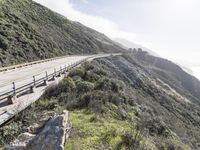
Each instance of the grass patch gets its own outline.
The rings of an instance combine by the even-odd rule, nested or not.
[[[131,124],[127,121],[122,121],[115,119],[111,117],[107,118],[101,117],[91,113],[83,109],[84,110],[74,111],[70,112],[70,121],[73,127],[72,133],[65,147],[65,150],[73,149],[77,148],[77,144],[78,145],[80,149],[85,149],[89,150],[105,148],[108,149],[120,149],[124,147],[125,149],[126,145],[121,144],[124,146],[119,147],[119,145],[123,142],[123,135],[127,133],[133,134],[134,137],[135,133],[132,133],[132,130],[136,130],[132,124]]]

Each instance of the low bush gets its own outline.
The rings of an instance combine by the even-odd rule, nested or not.
[[[72,91],[76,90],[76,85],[72,78],[68,77],[66,78],[65,78],[58,84],[60,85],[58,85],[61,90],[60,94],[62,92],[74,92]]]
[[[15,139],[21,132],[22,130],[22,122],[15,122],[10,125],[6,125],[0,128],[0,145],[4,145]],[[10,136],[11,135],[13,136]]]
[[[101,90],[106,91],[111,89],[111,86],[110,79],[105,77],[100,79],[95,83],[95,89],[97,90]]]
[[[98,75],[92,71],[87,71],[85,76],[85,80],[92,82],[95,82],[97,81],[102,77]]]
[[[165,123],[157,119],[152,119],[146,122],[146,126],[149,131],[149,134],[152,136],[158,135],[159,136],[168,137],[172,134],[170,134],[170,129],[169,131],[168,127],[164,124]]]
[[[91,110],[96,113],[103,113],[104,111],[104,109],[106,101],[107,100],[105,95],[104,92],[100,91],[92,91],[94,92],[90,92],[82,95],[78,101],[78,107],[81,108],[87,108]]]
[[[81,67],[74,69],[71,71],[70,71],[69,75],[70,77],[77,76],[84,77],[85,75],[85,69]]]
[[[78,92],[80,93],[84,93],[92,91],[94,88],[94,84],[90,82],[84,81],[78,81],[76,84]]]
[[[95,87],[95,89],[100,90],[110,90],[116,93],[118,93],[123,90],[124,85],[123,84],[123,83],[118,80],[114,79],[110,78],[112,79],[105,77],[104,77],[100,79],[96,82]]]

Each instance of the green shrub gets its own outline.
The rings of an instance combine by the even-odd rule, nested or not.
[[[0,37],[0,48],[4,49],[4,50],[8,48],[9,47],[9,43],[6,39],[1,36]]]
[[[132,130],[128,131],[121,135],[121,139],[122,139],[120,143],[118,144],[117,149],[119,149],[119,150],[123,147],[126,147],[126,149],[131,150],[135,150],[144,149],[143,137],[144,131],[145,133],[144,128],[140,127],[139,126],[132,123],[130,124],[132,124],[131,129]]]
[[[52,99],[41,99],[43,100],[38,100],[40,101],[36,102],[36,106],[34,107],[42,108],[40,109],[45,108],[47,110],[54,110],[52,109],[56,108],[57,104],[57,101]]]
[[[96,67],[92,64],[88,63],[87,62],[85,66],[84,66],[87,71],[92,70]]]
[[[76,85],[77,85],[77,89],[79,93],[82,93],[92,91],[94,88],[94,84],[90,82],[84,81],[78,81]]]
[[[57,85],[52,85],[54,86],[48,87],[48,88],[45,92],[43,96],[44,98],[48,98],[55,97],[59,95],[61,91],[60,87]]]
[[[149,131],[149,134],[152,136],[156,135],[160,136],[169,137],[170,135],[170,131],[166,125],[163,123],[165,122],[163,122],[158,119],[152,119],[148,121],[147,120],[146,124]]]
[[[71,79],[73,78],[68,77],[66,78],[64,78],[61,82],[60,81],[58,85],[54,85],[48,88],[45,93],[43,97],[46,98],[58,97],[61,93],[66,92],[74,92],[75,89],[76,91],[76,86],[73,80]]]
[[[117,93],[111,92],[109,92],[108,97],[108,101],[116,105],[120,105],[120,104],[124,103],[124,99]]]
[[[13,122],[12,124],[8,125],[6,125],[0,128],[0,145],[3,145],[8,143],[13,140],[19,135],[22,130],[22,122]],[[11,135],[13,136],[10,136]]]
[[[102,77],[98,75],[92,71],[87,71],[85,76],[85,80],[92,82],[95,82],[97,81]]]
[[[76,76],[84,77],[85,75],[85,69],[81,67],[78,68],[74,69],[69,73],[70,78],[71,77]]]
[[[59,87],[61,90],[61,92],[71,92],[75,90],[76,89],[76,85],[72,78],[68,77],[66,78],[65,78],[59,83]]]
[[[96,90],[106,90],[106,91],[111,89],[110,79],[106,78],[102,78],[96,82],[95,87]]]
[[[114,91],[112,92],[119,93],[122,89],[123,91],[123,84],[117,80],[115,79],[110,79],[106,77],[100,79],[96,82],[95,87],[95,89],[100,90],[107,90],[105,91],[109,90]]]
[[[104,111],[104,109],[106,101],[107,100],[103,91],[92,91],[94,92],[90,92],[85,94],[81,96],[78,102],[78,107],[81,108],[87,108],[91,110],[96,113],[103,113]]]
[[[106,76],[108,74],[102,69],[101,69],[97,68],[99,69],[94,69],[94,73],[96,73],[98,75],[102,76]]]

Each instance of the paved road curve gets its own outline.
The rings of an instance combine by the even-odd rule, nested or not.
[[[46,72],[49,74],[53,73],[55,68],[56,70],[60,69],[60,67],[64,68],[66,65],[66,67],[71,64],[77,62],[86,58],[91,57],[88,55],[86,56],[70,56],[59,59],[54,60],[42,63],[15,69],[3,72],[0,72],[0,95],[8,91],[12,90],[12,82],[15,82],[17,88],[18,87],[24,85],[32,81],[33,81],[33,76],[35,76],[36,80],[38,79],[46,76]]]

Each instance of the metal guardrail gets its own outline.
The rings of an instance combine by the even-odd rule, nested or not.
[[[48,74],[46,71],[46,76],[38,79],[36,80],[35,76],[33,76],[33,78],[32,82],[29,83],[19,87],[16,87],[15,82],[11,83],[13,84],[13,89],[0,95],[0,101],[13,97],[17,97],[24,93],[29,91],[33,88],[36,88],[44,83],[49,81],[50,80],[59,76],[62,74],[64,74],[70,70],[71,69],[75,67],[84,62],[94,56],[90,56],[90,57],[84,59],[72,64],[68,66],[63,67],[65,68],[61,68],[58,70],[54,70],[54,73]],[[7,71],[6,69],[5,71]]]
[[[55,60],[60,59],[65,57],[67,56],[63,56],[59,57],[56,57],[43,60],[36,61],[28,63],[25,63],[17,65],[6,67],[0,68],[0,72],[7,71],[15,69],[20,68],[27,66],[34,65],[34,64],[38,64],[46,62]]]

